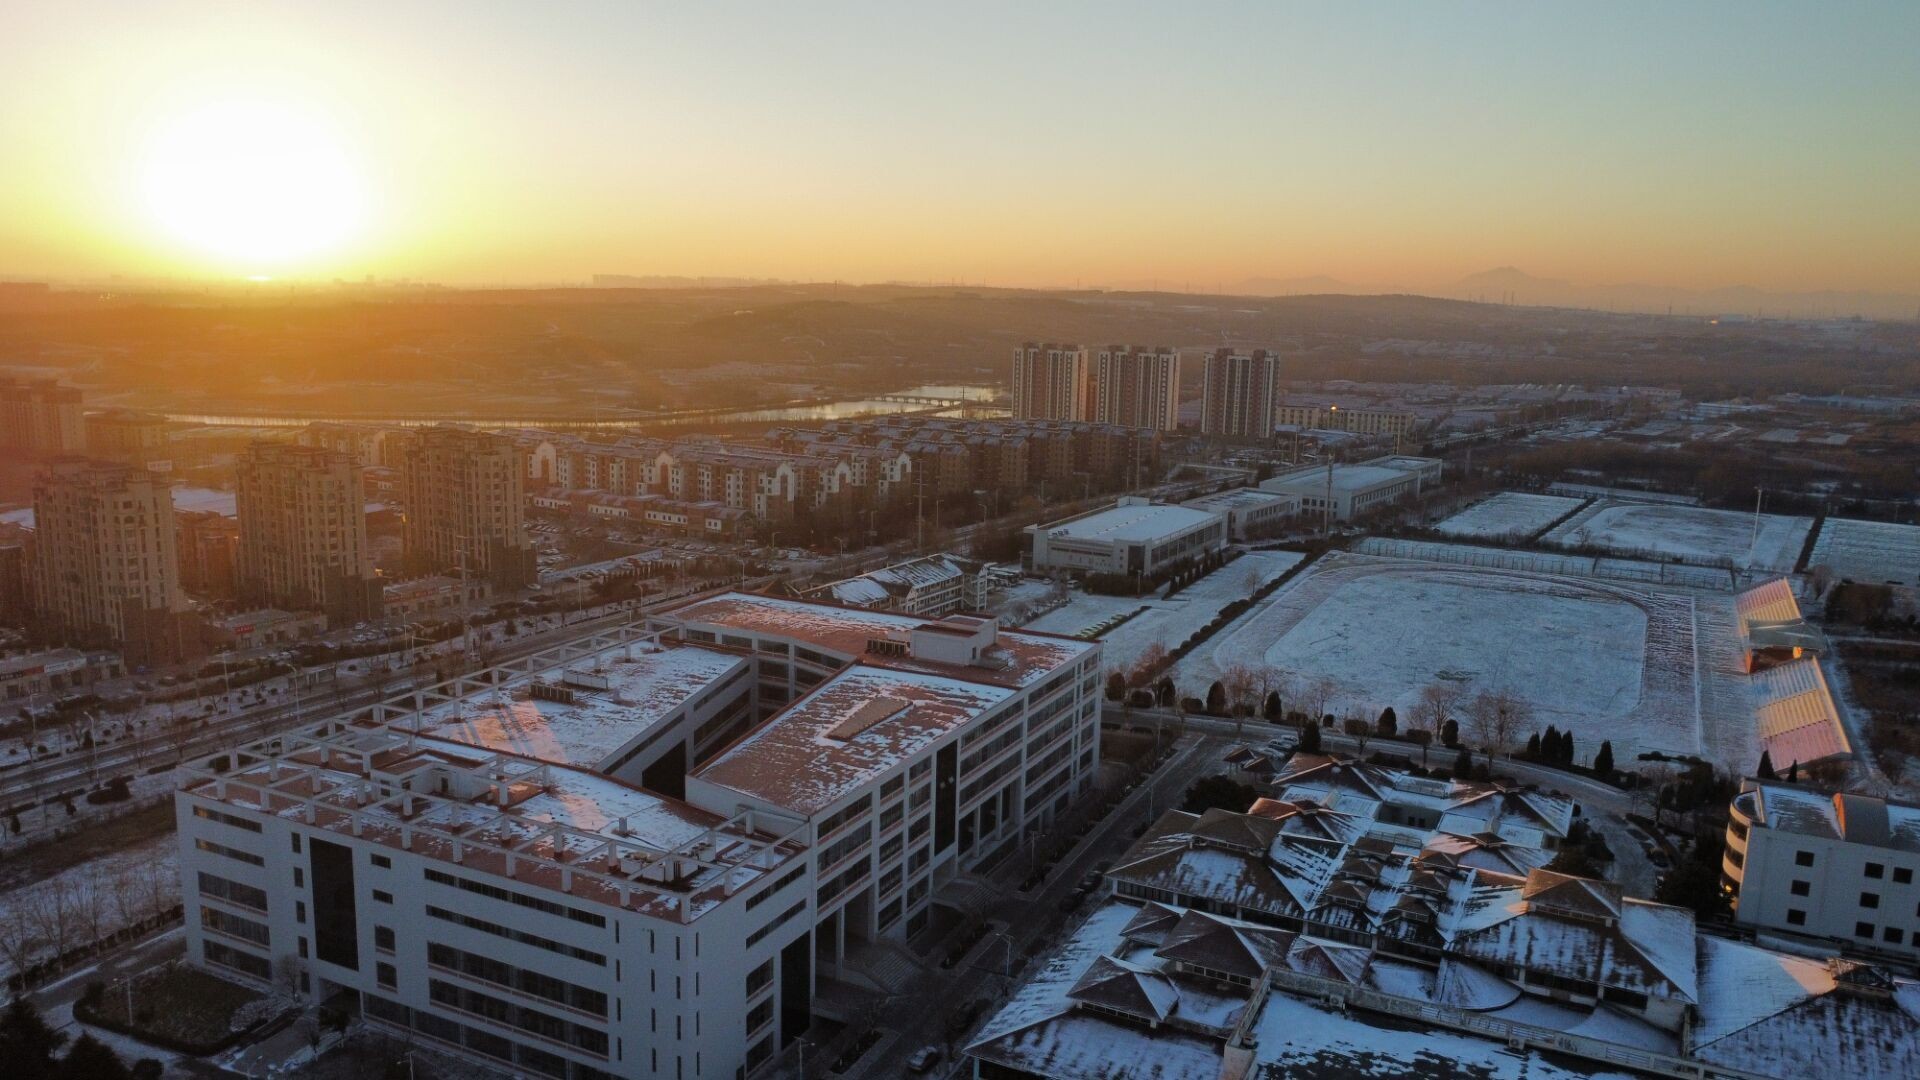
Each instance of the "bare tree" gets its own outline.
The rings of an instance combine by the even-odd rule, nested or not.
[[[1506,691],[1482,691],[1469,702],[1466,709],[1469,730],[1475,742],[1490,754],[1504,753],[1512,743],[1516,733],[1531,724],[1533,716],[1530,704]]]
[[[1165,662],[1168,652],[1164,644],[1158,641],[1149,643],[1143,650],[1131,671],[1131,683],[1136,686],[1145,685]]]
[[[1428,749],[1434,738],[1433,730],[1425,728],[1410,728],[1404,734],[1407,739],[1420,746],[1422,754],[1421,767],[1426,769],[1428,762]]]
[[[1458,683],[1442,680],[1431,683],[1424,687],[1414,708],[1412,718],[1415,724],[1438,734],[1449,720],[1455,720],[1464,688]]]
[[[1339,690],[1338,682],[1327,675],[1318,675],[1307,680],[1301,691],[1302,699],[1307,706],[1311,720],[1317,724],[1326,713],[1329,702]]]
[[[1256,672],[1245,664],[1231,664],[1221,671],[1221,682],[1226,694],[1229,711],[1237,715],[1241,713],[1253,696],[1258,680]]]

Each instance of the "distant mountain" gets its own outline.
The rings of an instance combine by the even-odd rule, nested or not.
[[[1444,296],[1485,302],[1535,306],[1573,307],[1638,312],[1781,317],[1913,317],[1920,308],[1920,295],[1844,291],[1774,292],[1743,285],[1728,286],[1710,290],[1694,290],[1644,283],[1586,285],[1559,279],[1536,277],[1510,265],[1466,276],[1440,292]]]
[[[1240,295],[1269,296],[1307,295],[1375,295],[1408,291],[1400,288],[1358,285],[1325,275],[1285,278],[1249,278],[1228,287],[1230,293]]]
[[[782,279],[727,277],[698,277],[670,275],[593,274],[592,285],[597,288],[651,288],[655,289],[724,288],[778,284],[786,284]]]

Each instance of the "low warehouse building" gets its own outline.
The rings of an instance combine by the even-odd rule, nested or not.
[[[1267,532],[1300,511],[1301,501],[1299,495],[1267,491],[1252,487],[1225,490],[1184,502],[1182,506],[1224,516],[1227,522],[1229,538],[1234,541],[1242,541]]]
[[[1160,571],[1223,550],[1228,527],[1223,514],[1134,498],[1122,498],[1112,507],[1056,522],[1028,527],[1030,567],[1036,571],[1059,570],[1075,573],[1102,573],[1154,575]]]
[[[1300,469],[1265,481],[1259,486],[1265,491],[1299,497],[1302,512],[1313,514],[1330,512],[1333,519],[1345,522],[1376,508],[1418,496],[1423,489],[1439,481],[1443,464],[1437,459],[1397,456],[1388,456],[1357,464],[1338,464]]]

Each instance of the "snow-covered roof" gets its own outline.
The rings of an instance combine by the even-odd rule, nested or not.
[[[1818,660],[1806,656],[1759,672],[1749,681],[1758,733],[1770,760],[1783,769],[1796,762],[1806,764],[1851,753],[1850,743]]]
[[[1177,505],[1131,501],[1044,528],[1049,537],[1098,542],[1147,542],[1206,525],[1221,515]]]
[[[1097,643],[1027,631],[1000,630],[984,665],[958,665],[893,654],[883,656],[868,653],[872,642],[910,633],[928,622],[923,617],[744,592],[729,592],[679,606],[663,615],[689,628],[721,633],[754,634],[799,643],[849,659],[863,658],[868,662],[941,674],[957,679],[1016,687],[1027,686],[1098,649]]]
[[[1920,806],[1860,793],[1823,794],[1784,784],[1750,781],[1738,799],[1739,808],[1759,827],[1877,847],[1920,852]]]
[[[895,769],[951,731],[979,717],[1015,695],[1009,689],[913,671],[858,665],[843,670],[736,742],[694,773],[703,781],[731,789],[798,814],[809,815],[826,808]]]
[[[550,762],[588,768],[601,767],[626,746],[646,736],[693,696],[749,665],[747,660],[726,652],[690,646],[621,645],[501,684],[492,695],[459,699],[423,713],[420,730],[437,737]],[[562,691],[555,696],[535,696],[531,691],[536,682]]]
[[[1298,495],[1263,490],[1257,487],[1246,487],[1225,490],[1185,501],[1182,505],[1199,510],[1221,514],[1244,508],[1296,502]]]
[[[1703,997],[1693,1041],[1694,1055],[1714,1064],[1780,1077],[1820,1076],[1839,1068],[1858,1080],[1903,1080],[1920,1074],[1920,983],[1891,977],[1846,961],[1821,962],[1783,955],[1733,941],[1702,937],[1698,945]]]

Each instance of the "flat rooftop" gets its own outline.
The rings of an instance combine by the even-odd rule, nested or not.
[[[1154,540],[1181,531],[1202,526],[1218,515],[1180,505],[1156,504],[1118,505],[1055,525],[1041,527],[1048,536],[1088,541],[1125,542]]]
[[[1257,487],[1246,487],[1226,490],[1186,501],[1183,506],[1220,513],[1249,506],[1263,505],[1278,502],[1291,502],[1296,497],[1292,494],[1263,490]]]
[[[1098,648],[1095,643],[1029,631],[999,630],[989,666],[947,664],[904,656],[877,656],[867,652],[871,641],[909,632],[929,621],[923,617],[743,592],[728,592],[661,613],[661,617],[722,633],[757,634],[791,640],[846,657],[896,669],[920,671],[966,681],[1018,688],[1030,685]]]
[[[1012,697],[1016,691],[932,674],[857,664],[840,672],[736,742],[694,774],[701,781],[725,787],[798,814],[814,814],[878,778],[947,733]]]
[[[461,744],[511,753],[532,759],[588,769],[601,767],[623,747],[646,735],[702,689],[748,666],[747,659],[723,652],[685,645],[654,646],[638,644],[613,646],[601,652],[518,677],[489,692],[436,706],[421,715],[421,733]],[[533,696],[535,682],[566,690],[573,698],[571,702]]]
[[[1841,793],[1830,795],[1786,785],[1760,782],[1736,798],[1744,812],[1766,827],[1780,831],[1910,852],[1920,852],[1920,807],[1863,794]]]
[[[1333,489],[1341,494],[1365,490],[1379,485],[1407,480],[1414,475],[1410,470],[1373,465],[1336,465],[1333,471]],[[1323,494],[1327,486],[1327,475],[1325,469],[1313,469],[1266,481],[1262,486],[1268,491],[1308,495]]]

